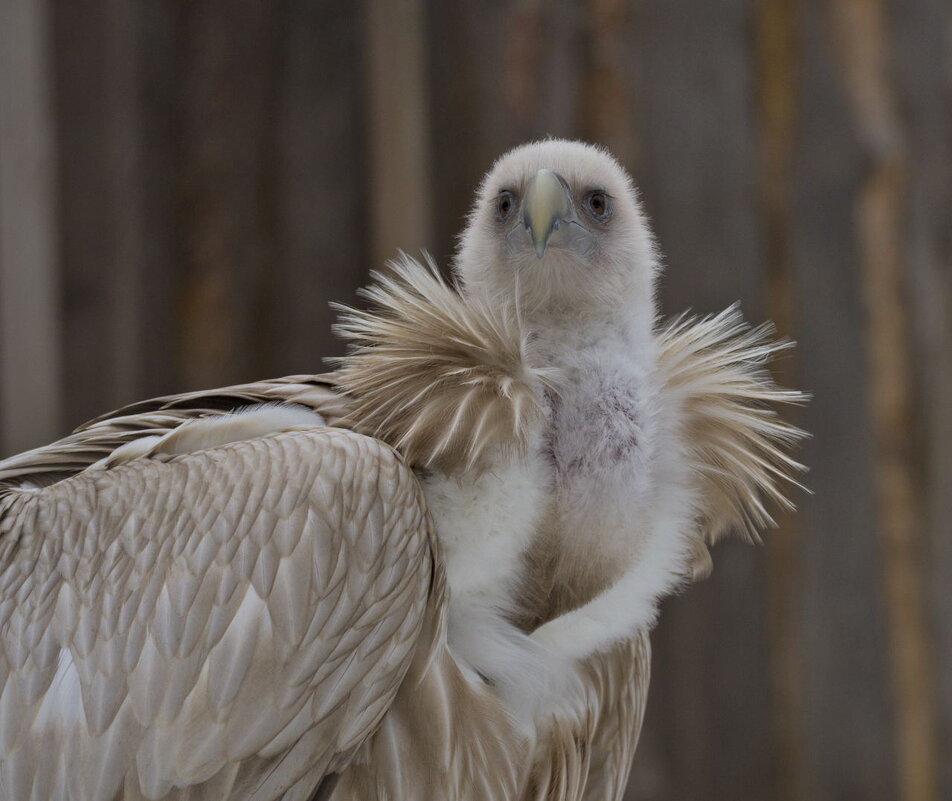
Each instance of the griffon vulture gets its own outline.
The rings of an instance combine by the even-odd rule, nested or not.
[[[657,252],[628,175],[606,152],[581,143],[551,140],[519,147],[499,160],[483,181],[459,247],[453,281],[404,256],[366,292],[370,310],[343,310],[339,331],[352,348],[334,371],[151,400],[103,416],[57,442],[0,463],[0,798],[89,801],[113,799],[401,799],[620,799],[642,722],[649,677],[649,634],[660,598],[709,568],[708,544],[731,528],[751,537],[771,522],[765,502],[789,505],[780,487],[800,466],[786,453],[802,434],[779,418],[774,407],[802,399],[773,385],[764,365],[778,348],[765,328],[749,329],[734,308],[712,318],[658,321],[655,304]]]

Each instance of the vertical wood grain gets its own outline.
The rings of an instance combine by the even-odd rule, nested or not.
[[[867,317],[866,329],[870,380],[869,398],[876,459],[875,484],[893,687],[896,700],[896,740],[899,798],[903,801],[933,801],[937,798],[933,677],[928,629],[925,616],[924,539],[920,492],[920,474],[916,441],[908,433],[916,429],[906,292],[903,277],[905,269],[902,210],[907,167],[904,137],[891,82],[889,47],[884,5],[878,0],[839,0],[833,7],[844,80],[867,165],[855,202],[855,224]]]
[[[365,52],[367,61],[370,186],[369,208],[370,216],[371,263],[380,268],[401,249],[411,253],[433,248],[432,228],[431,161],[428,84],[426,80],[427,56],[425,48],[426,6],[424,0],[368,0],[366,5]]]
[[[183,389],[225,384],[256,378],[263,366],[257,356],[257,330],[275,251],[274,188],[274,129],[278,54],[275,36],[283,4],[213,0],[177,3],[175,29],[177,70],[175,180],[176,280],[178,315],[177,324],[179,371]]]
[[[584,47],[579,127],[581,136],[587,140],[597,142],[610,150],[616,158],[633,169],[637,163],[638,147],[635,119],[635,53],[631,45],[634,12],[631,3],[624,0],[588,0],[583,6],[587,32]]]
[[[860,258],[854,238],[853,205],[865,162],[858,148],[833,40],[827,4],[818,0],[801,0],[801,65],[796,82],[802,110],[797,119],[793,179],[793,252],[800,386],[813,394],[802,414],[802,424],[813,437],[802,446],[802,460],[811,469],[806,479],[815,494],[803,499],[799,513],[802,541],[803,713],[807,734],[804,744],[808,791],[815,801],[846,799],[894,801],[897,791],[893,741],[894,709],[889,678],[885,607],[881,592],[881,559],[877,540],[873,468],[874,448],[868,399],[869,386]]]
[[[260,375],[320,372],[326,368],[323,357],[340,354],[340,344],[330,331],[335,316],[328,301],[354,302],[357,287],[365,283],[371,263],[370,250],[372,228],[368,206],[369,185],[366,86],[364,71],[363,22],[358,9],[346,4],[327,6],[306,0],[292,0],[285,4],[279,31],[274,147],[274,204],[275,248],[273,258],[266,266],[265,298],[256,331]],[[402,242],[410,250],[425,243]]]
[[[0,4],[0,449],[6,454],[38,445],[58,435],[62,422],[62,401],[57,219],[56,214],[56,150],[48,4],[43,0],[11,0]]]
[[[767,0],[758,6],[755,22],[755,59],[758,83],[758,115],[761,158],[760,181],[760,204],[765,241],[764,266],[768,315],[780,337],[796,339],[795,298],[793,259],[792,179],[794,167],[795,135],[798,100],[796,77],[799,61],[799,6],[797,0]],[[796,513],[778,509],[774,515],[778,526],[764,537],[768,618],[768,649],[771,686],[770,706],[774,746],[772,757],[776,779],[776,801],[805,801],[810,797],[806,784],[803,706],[803,641],[800,615],[803,579],[802,546],[803,529]],[[799,386],[795,352],[772,366],[774,374],[781,386]]]
[[[903,216],[904,292],[909,303],[907,317],[910,332],[919,426],[908,433],[921,448],[923,536],[922,556],[928,591],[931,648],[934,667],[938,796],[947,799],[952,793],[952,731],[952,605],[949,601],[952,572],[952,470],[952,361],[952,199],[952,52],[948,35],[952,28],[952,5],[941,0],[917,0],[898,7],[893,3],[886,8],[891,36],[891,73],[904,133],[906,167]]]
[[[144,395],[171,389],[175,381],[169,341],[171,334],[170,280],[173,272],[171,216],[168,104],[169,51],[167,6],[144,7],[111,0],[97,0],[83,6],[58,0],[53,5],[56,41],[57,111],[61,168],[60,194],[62,253],[64,379],[69,391],[66,413],[68,427]]]
[[[660,291],[663,311],[668,314],[688,309],[706,313],[740,300],[745,317],[759,322],[765,315],[764,243],[759,206],[756,73],[751,57],[750,33],[754,22],[748,4],[741,2],[696,3],[679,0],[663,3],[645,2],[634,5],[635,124],[639,155],[634,173],[666,263]],[[644,799],[762,799],[776,796],[769,710],[771,691],[767,658],[768,621],[765,602],[764,551],[731,541],[715,549],[713,577],[664,604],[654,640],[652,701],[648,705],[645,737],[660,740],[651,750],[661,761],[651,768],[654,788],[644,788]],[[632,782],[639,782],[639,754]]]

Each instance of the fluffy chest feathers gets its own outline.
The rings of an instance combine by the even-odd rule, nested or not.
[[[424,478],[424,492],[445,552],[451,596],[450,643],[477,665],[502,630],[493,620],[498,612],[528,630],[555,614],[579,606],[612,584],[635,560],[641,539],[651,529],[656,478],[653,467],[658,438],[653,365],[639,365],[623,347],[590,347],[558,363],[559,380],[545,398],[545,413],[536,424],[525,453],[502,448],[489,456],[481,469],[451,476],[437,470]]]
[[[540,583],[534,565],[525,573],[525,558],[531,546],[544,552],[546,592],[560,592],[577,600],[603,588],[630,564],[638,550],[639,532],[649,531],[656,480],[653,468],[658,438],[657,392],[652,366],[638,364],[625,350],[614,344],[589,348],[561,362],[559,384],[546,394],[546,411],[524,454],[501,449],[479,470],[451,477],[437,471],[424,479],[424,490],[447,556],[449,582],[455,593],[481,596],[498,607],[508,608],[516,580]]]
[[[541,457],[537,443],[525,455],[498,451],[486,469],[458,476],[435,472],[424,477],[423,485],[427,503],[445,552],[448,582],[456,598],[468,597],[469,601],[486,603],[497,608],[508,609],[521,558],[534,534],[551,492],[550,472],[547,460]]]
[[[649,459],[653,424],[650,413],[650,376],[648,371],[611,355],[597,353],[588,356],[567,372],[567,380],[547,395],[550,411],[550,420],[546,438],[546,448],[560,493],[603,483],[603,477],[620,467],[635,462],[642,464]]]
[[[652,363],[646,357],[640,364],[625,349],[614,344],[584,351],[564,365],[558,390],[548,393],[549,416],[542,446],[552,484],[550,503],[534,537],[525,572],[525,583],[534,619],[543,619],[584,602],[618,578],[635,557],[641,538],[650,530],[657,479],[655,465],[661,422],[656,411],[659,392]]]

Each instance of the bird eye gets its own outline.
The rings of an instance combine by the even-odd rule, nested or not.
[[[516,204],[515,197],[511,191],[504,190],[496,197],[496,214],[498,219],[504,222],[510,217]]]
[[[583,205],[586,210],[592,217],[598,221],[605,221],[611,216],[612,210],[612,205],[609,197],[604,191],[596,190],[588,193],[585,197]]]

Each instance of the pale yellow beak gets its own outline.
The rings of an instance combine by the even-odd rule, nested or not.
[[[542,259],[552,233],[569,220],[575,218],[575,207],[566,183],[557,173],[546,169],[541,169],[528,182],[523,204],[523,222],[532,240],[537,257]]]

